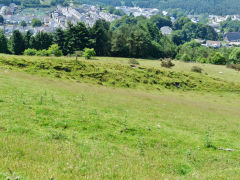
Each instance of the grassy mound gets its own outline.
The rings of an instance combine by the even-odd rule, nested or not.
[[[110,63],[103,63],[100,61],[76,61],[66,58],[37,58],[28,57],[6,56],[2,56],[0,59],[0,66],[4,66],[6,68],[16,69],[32,73],[38,73],[48,75],[59,78],[72,79],[81,82],[86,82],[96,84],[118,87],[138,88],[149,89],[155,89],[159,90],[164,89],[197,90],[214,91],[229,91],[240,92],[240,85],[224,81],[224,80],[194,73],[180,72],[171,71],[160,68],[156,68],[145,66],[132,66],[124,64]]]

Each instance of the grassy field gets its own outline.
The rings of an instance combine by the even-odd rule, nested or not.
[[[193,91],[163,88],[160,83],[161,91],[154,88],[146,89],[144,85],[133,88],[94,83],[95,78],[90,79],[90,83],[86,83],[89,78],[82,77],[82,82],[67,73],[61,74],[62,78],[56,77],[51,68],[46,71],[42,69],[36,69],[30,62],[37,61],[42,63],[41,58],[33,57],[22,67],[13,63],[17,61],[22,62],[30,57],[6,56],[1,56],[9,61],[0,60],[0,173],[0,179],[16,177],[23,179],[168,179],[239,179],[240,175],[239,147],[240,141],[239,129],[240,125],[240,95],[237,90],[240,77],[236,73],[234,86],[231,90],[215,91],[209,91],[197,89]],[[98,58],[98,60],[86,62],[86,67],[91,64],[99,69],[106,67],[112,70],[116,63],[126,64],[127,59],[120,59]],[[237,72],[227,69],[222,77],[226,87],[233,82],[230,78]],[[214,71],[210,71],[208,76],[202,78],[210,87],[212,83],[220,83],[218,79],[213,81]],[[176,62],[176,67],[181,77],[182,71],[187,72],[190,65]],[[140,64],[145,63],[145,67],[151,67],[160,62],[155,61],[139,60]],[[52,59],[53,63],[58,60],[65,65],[62,59]],[[213,66],[217,69],[225,69],[225,67]],[[126,69],[135,75],[135,70]],[[194,75],[195,79],[202,75]],[[168,73],[161,74],[167,77]],[[149,84],[145,86],[155,86]],[[234,151],[225,151],[229,149]]]
[[[234,82],[240,83],[240,72],[238,71],[233,71],[233,70],[221,65],[216,65],[197,63],[187,63],[180,61],[173,61],[175,65],[172,69],[172,70],[180,72],[191,72],[191,68],[194,66],[198,66],[202,68],[203,70],[203,74],[207,74],[212,77],[217,78],[218,78],[229,81]],[[123,63],[128,64],[128,59],[124,58],[114,58],[114,62],[112,57],[98,57],[97,59],[105,63],[118,63],[122,64]],[[161,63],[159,60],[155,60],[139,59],[138,62],[142,65],[150,67],[161,68]],[[223,73],[218,73],[221,72]]]

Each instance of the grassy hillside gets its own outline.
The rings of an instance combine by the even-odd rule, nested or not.
[[[191,73],[191,70],[193,66],[198,66],[202,68],[203,70],[203,74],[206,75],[207,75],[213,78],[217,78],[222,80],[225,81],[231,82],[240,83],[240,73],[239,71],[235,71],[224,66],[220,65],[216,65],[199,63],[194,63],[196,62],[190,63],[185,63],[181,61],[173,61],[175,65],[171,70],[174,71],[186,73]],[[110,57],[98,57],[99,60],[104,63],[108,63],[125,64],[125,65],[129,64],[128,61],[128,59],[124,58],[114,58],[114,59]],[[148,67],[161,68],[161,62],[157,60],[140,59],[138,60],[140,64],[140,65]]]
[[[13,69],[21,70],[26,72],[42,74],[54,77],[74,80],[80,82],[85,82],[116,87],[121,87],[146,89],[157,90],[169,89],[190,90],[217,91],[240,92],[240,83],[229,82],[223,79],[218,78],[196,73],[183,72],[179,72],[158,67],[162,63],[159,61],[141,61],[139,66],[132,68],[126,59],[117,59],[113,58],[110,60],[107,58],[91,61],[87,61],[80,59],[77,61],[72,58],[44,58],[34,57],[0,56],[0,66]]]
[[[239,136],[240,116],[239,108],[240,104],[239,95],[236,89],[208,92],[199,88],[194,91],[169,90],[158,85],[165,90],[161,91],[152,88],[150,92],[142,82],[133,88],[116,88],[121,86],[114,86],[103,81],[104,86],[97,84],[97,78],[88,75],[77,78],[80,74],[71,75],[71,73],[60,70],[37,68],[39,63],[46,65],[43,61],[50,62],[49,58],[34,58],[11,56],[0,57],[0,139],[0,179],[16,176],[22,179],[153,179],[223,179],[240,177],[239,148],[240,140]],[[83,62],[86,67],[93,66],[97,73],[105,66],[110,73],[122,59],[120,71],[127,67],[123,74],[129,74],[138,75],[137,69],[130,69],[123,58],[115,61],[109,61],[106,57],[99,60]],[[163,73],[164,78],[171,78],[168,73],[180,75],[184,73],[160,69]],[[210,75],[201,77],[210,86],[212,82],[220,83],[218,79],[212,79]],[[58,60],[60,64],[71,59],[56,58],[51,60],[55,67]],[[193,76],[193,82],[202,75],[188,73],[184,76]],[[140,63],[152,63],[152,61],[140,60]],[[227,86],[232,83],[224,80],[223,85]],[[54,77],[57,71],[61,71],[60,76]],[[21,62],[25,59],[28,63],[17,63],[17,59]],[[226,151],[221,149],[232,149],[235,151]],[[86,73],[85,69],[81,69],[81,73]],[[146,64],[145,68],[151,68]],[[89,81],[90,83],[78,83]],[[149,87],[154,87],[149,83]]]

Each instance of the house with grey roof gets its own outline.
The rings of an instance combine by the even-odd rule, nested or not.
[[[237,43],[235,42],[240,43],[240,32],[228,32],[230,33],[226,33],[224,36],[224,41],[231,43],[232,42]]]

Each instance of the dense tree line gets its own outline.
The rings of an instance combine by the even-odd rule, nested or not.
[[[176,59],[181,60],[188,62],[193,62],[208,63],[221,65],[230,64],[240,64],[240,48],[238,47],[234,47],[228,48],[224,47],[217,49],[207,47],[203,46],[199,43],[193,40],[191,41],[186,43],[178,47],[178,52],[176,56]]]
[[[53,54],[71,55],[84,50],[85,48],[94,49],[97,56],[112,56],[136,58],[174,58],[186,61],[196,61],[204,63],[222,64],[233,63],[239,63],[240,51],[231,49],[222,48],[219,50],[202,46],[193,40],[195,38],[199,38],[207,40],[216,40],[218,36],[214,29],[208,26],[199,23],[195,24],[185,17],[180,18],[176,22],[172,24],[169,18],[158,15],[148,18],[141,16],[137,17],[125,16],[111,23],[107,22],[104,20],[99,20],[91,27],[86,26],[85,24],[80,22],[75,25],[69,23],[67,28],[65,29],[58,28],[54,33],[40,32],[35,35],[28,31],[27,33],[23,34],[18,31],[14,31],[11,37],[8,40],[2,31],[0,31],[0,53],[7,53],[19,55],[23,54],[26,49],[28,54],[36,54],[42,56]],[[174,30],[171,36],[164,36],[159,29],[164,26],[171,26]]]
[[[190,21],[191,20],[185,17],[182,17],[176,21],[173,25],[173,29],[175,30],[172,35],[172,39],[175,44],[179,45],[189,41],[192,39],[199,39],[212,40],[216,40],[219,38],[217,32],[210,26],[199,23],[194,23]]]
[[[222,33],[235,32],[240,32],[240,21],[236,20],[227,19],[226,21],[222,22],[221,22],[220,26],[221,24],[221,31]]]
[[[74,0],[74,3],[78,3],[80,4],[84,3],[96,5],[113,6],[120,6],[124,5],[127,6],[137,6],[151,8],[168,9],[172,9],[179,8],[183,10],[188,13],[195,14],[199,14],[204,13],[221,15],[234,14],[238,14],[240,10],[240,1],[238,0]],[[54,5],[60,4],[64,5],[68,5],[69,4],[69,0],[51,0],[49,5],[46,4],[45,1],[35,0],[0,0],[0,4],[8,4],[12,2],[17,3],[15,4],[20,4],[26,7],[34,7]]]
[[[238,0],[75,0],[75,2],[83,3],[96,4],[110,5],[117,6],[125,5],[128,6],[137,6],[151,8],[168,9],[172,9],[179,8],[183,10],[188,13],[195,14],[199,14],[204,13],[221,15],[234,14],[238,14],[240,10],[240,1]]]
[[[83,51],[84,48],[94,48],[97,56],[119,56],[123,57],[150,58],[155,58],[174,57],[176,54],[176,45],[171,40],[171,38],[163,36],[160,30],[161,27],[167,25],[171,25],[171,21],[167,18],[156,16],[149,19],[142,17],[125,16],[118,20],[117,20],[111,24],[103,20],[98,20],[92,27],[88,27],[83,23],[78,23],[75,25],[69,23],[67,28],[65,30],[58,28],[55,33],[40,32],[35,35],[33,35],[29,32],[22,34],[18,31],[14,31],[12,35],[8,41],[1,31],[2,40],[3,44],[7,44],[6,48],[2,48],[2,52],[8,52],[14,54],[23,54],[24,50],[29,48],[39,50],[48,49],[53,44],[57,44],[64,55],[68,55],[73,54],[78,51]]]

